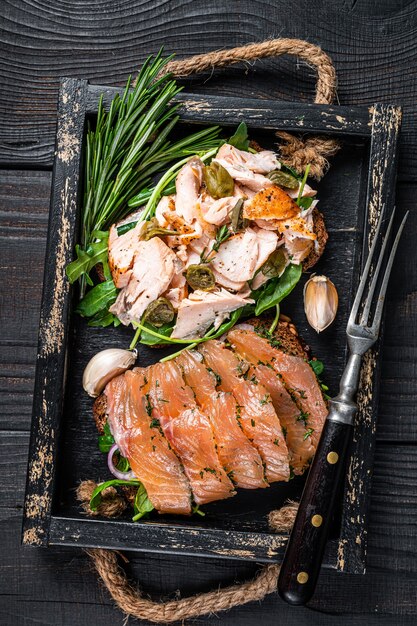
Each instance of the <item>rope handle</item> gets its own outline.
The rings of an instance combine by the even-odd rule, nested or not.
[[[263,58],[274,57],[286,54],[302,59],[309,65],[315,67],[317,73],[316,90],[314,102],[318,104],[332,104],[336,94],[337,80],[335,68],[329,56],[318,46],[303,40],[282,38],[274,39],[225,50],[219,50],[193,56],[187,59],[170,61],[165,68],[163,73],[172,73],[175,78],[182,78],[216,68]],[[300,138],[284,131],[277,131],[276,135],[281,142],[280,151],[280,159],[284,164],[293,168],[300,174],[304,173],[306,166],[310,165],[310,177],[320,180],[329,167],[328,158],[337,153],[341,146],[337,139],[326,137],[312,136],[305,138]]]
[[[214,51],[193,56],[187,59],[179,60],[174,60],[168,63],[165,69],[165,73],[171,73],[177,78],[182,78],[218,67],[223,67],[238,63],[287,54],[304,60],[307,64],[316,68],[317,72],[316,92],[314,102],[318,104],[332,104],[336,94],[337,81],[335,68],[329,56],[318,46],[303,40],[297,39],[281,38],[283,39],[273,39],[225,50]]]
[[[264,566],[253,579],[247,582],[233,585],[226,588],[199,594],[178,600],[173,600],[165,602],[155,602],[143,596],[139,589],[135,590],[128,582],[125,572],[118,565],[116,552],[102,549],[91,549],[86,551],[92,559],[95,568],[113,599],[124,614],[140,620],[146,620],[156,623],[170,623],[207,614],[229,609],[252,601],[261,600],[267,595],[276,590],[280,566],[275,564]]]
[[[101,549],[89,549],[85,551],[90,557],[98,574],[111,596],[122,612],[139,620],[146,620],[156,623],[168,623],[229,609],[236,606],[261,599],[276,590],[280,566],[274,563],[263,567],[252,580],[213,591],[199,594],[178,600],[163,602],[155,602],[144,596],[140,589],[134,589],[130,584],[124,571],[119,565],[116,551]],[[127,505],[126,501],[112,486],[102,491],[102,501],[97,511],[91,511],[89,504],[93,492],[97,485],[94,481],[88,480],[81,483],[77,490],[77,497],[87,514],[91,516],[102,515],[108,517],[117,517],[124,511]],[[287,532],[291,530],[297,511],[298,506],[297,502],[290,501],[279,510],[272,511],[269,516],[269,524],[274,531]]]

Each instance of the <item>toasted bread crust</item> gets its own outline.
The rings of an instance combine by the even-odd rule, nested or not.
[[[277,326],[273,334],[274,339],[280,343],[280,349],[289,354],[309,360],[311,357],[311,352],[310,348],[302,339],[298,334],[298,332],[295,326],[287,316],[281,316]],[[269,329],[272,320],[269,318],[252,318],[244,322],[245,323],[252,325],[267,332]]]
[[[313,248],[302,264],[303,266],[303,271],[306,271],[313,267],[318,261],[322,255],[325,249],[328,238],[328,235],[323,216],[317,209],[314,209],[312,214],[314,223],[314,231],[317,236],[318,247],[317,251]]]
[[[107,398],[105,394],[101,393],[95,400],[93,406],[93,417],[99,434],[102,435],[104,434],[104,427],[106,423],[107,419]]]

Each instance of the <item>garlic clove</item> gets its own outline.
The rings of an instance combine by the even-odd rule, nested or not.
[[[132,366],[135,362],[137,358],[137,351],[122,349],[112,348],[101,351],[92,357],[85,369],[83,375],[83,389],[92,397],[96,397],[100,394],[111,379],[121,374]]]
[[[319,333],[326,329],[334,320],[336,316],[338,307],[338,295],[336,287],[330,279],[322,275],[313,275],[306,283],[304,289],[304,308],[307,319],[310,325]]]

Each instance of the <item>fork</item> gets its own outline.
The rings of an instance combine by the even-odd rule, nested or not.
[[[372,321],[369,321],[374,295],[393,224],[395,208],[391,216],[372,279],[370,279],[372,260],[375,252],[384,215],[382,211],[348,321],[346,332],[349,351],[349,358],[340,382],[339,394],[329,401],[329,411],[315,455],[306,482],[280,571],[278,583],[278,590],[282,599],[293,605],[302,605],[307,603],[314,593],[322,562],[333,510],[338,492],[345,475],[345,465],[348,445],[357,408],[355,401],[359,380],[362,357],[377,340],[379,334],[386,291],[395,255],[403,229],[409,213],[405,214],[397,233],[391,249],[375,306]],[[363,297],[368,284],[367,297]]]

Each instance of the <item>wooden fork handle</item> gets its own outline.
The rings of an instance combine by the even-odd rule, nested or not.
[[[337,493],[345,474],[344,468],[347,448],[351,428],[350,424],[332,420],[328,418],[325,423],[319,444],[305,484],[297,515],[280,570],[278,589],[281,598],[293,605],[305,605],[313,595],[320,570]]]

